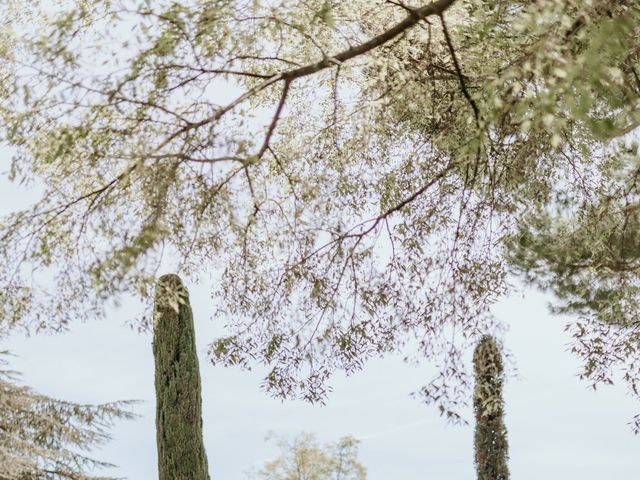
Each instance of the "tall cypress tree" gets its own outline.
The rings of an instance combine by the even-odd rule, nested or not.
[[[207,461],[202,435],[201,398],[201,389],[198,360],[196,354],[194,324],[187,290],[177,275],[165,275],[160,278],[156,287],[154,314],[154,330],[153,349],[155,360],[155,383],[157,404],[156,420],[159,480],[209,480]]]
[[[504,412],[504,402],[502,396],[503,374],[503,364],[500,350],[492,336],[487,335],[482,337],[475,350],[473,359],[476,382],[474,392],[474,409],[476,421],[475,442],[475,462],[477,474],[477,480],[509,480],[507,433],[503,418]]]

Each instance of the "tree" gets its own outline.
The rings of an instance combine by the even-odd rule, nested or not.
[[[638,314],[640,310],[640,284],[638,276],[639,238],[637,177],[640,172],[637,166],[638,153],[636,143],[616,149],[599,177],[586,179],[586,185],[574,187],[573,198],[580,198],[580,202],[574,201],[563,211],[552,205],[522,219],[518,232],[512,236],[509,258],[513,266],[528,282],[554,293],[557,300],[551,309],[555,312],[579,316],[579,321],[567,326],[575,340],[572,350],[583,359],[582,377],[591,381],[594,388],[599,384],[612,384],[616,373],[622,371],[622,379],[629,385],[632,396],[639,397],[640,359],[640,344],[638,336]],[[635,416],[632,426],[635,432],[640,432],[640,416]]]
[[[70,318],[100,314],[106,301],[134,291],[149,303],[157,265],[169,259],[184,276],[220,275],[217,303],[228,322],[228,335],[213,342],[210,357],[216,363],[246,366],[257,361],[272,367],[264,385],[271,394],[324,400],[330,374],[337,369],[356,371],[370,357],[416,345],[416,357],[436,362],[441,374],[420,391],[454,420],[459,402],[465,402],[472,381],[463,355],[484,333],[500,333],[489,307],[509,289],[505,242],[514,236],[522,219],[569,198],[578,201],[591,193],[588,181],[610,174],[613,144],[637,128],[639,119],[637,74],[639,10],[633,0],[437,0],[417,7],[383,0],[279,2],[213,0],[111,1],[92,4],[67,0],[49,25],[27,35],[3,59],[12,67],[3,84],[8,93],[0,102],[3,139],[17,149],[11,171],[15,181],[40,181],[45,191],[31,209],[6,217],[0,228],[1,317],[10,325],[29,323],[37,328],[64,328]],[[53,286],[33,285],[46,272]]]
[[[159,480],[209,480],[207,459],[202,436],[202,411],[200,376],[195,343],[195,335],[192,311],[189,303],[188,292],[177,275],[164,275],[158,281],[155,297],[153,349],[155,360],[156,418]]]
[[[473,404],[476,421],[475,438],[475,463],[478,480],[509,480],[507,433],[503,418],[504,414],[504,401],[502,397],[502,387],[504,376],[501,354],[499,347],[491,336],[483,336],[475,349],[473,359],[475,375],[475,384]]]
[[[83,405],[51,398],[35,392],[31,389],[17,384],[15,380],[15,373],[4,368],[0,372],[0,477],[4,480],[25,480],[32,479],[55,480],[109,480],[102,476],[95,476],[96,469],[113,466],[87,456],[86,452],[108,441],[109,437],[107,430],[115,420],[132,418],[132,414],[128,411],[126,402],[121,402],[99,405]],[[6,361],[2,359],[2,366],[6,368]]]
[[[302,433],[290,440],[281,437],[277,439],[280,450],[280,456],[276,459],[265,463],[264,467],[256,473],[256,477],[263,480],[366,480],[366,469],[357,461],[358,445],[359,441],[352,437],[344,437],[336,442],[320,446],[314,435],[307,433]]]

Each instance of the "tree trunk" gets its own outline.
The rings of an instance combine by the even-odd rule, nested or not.
[[[473,358],[476,383],[474,393],[474,409],[476,420],[475,443],[475,462],[477,474],[477,480],[509,480],[507,433],[503,418],[504,412],[504,402],[502,397],[503,367],[500,349],[491,336],[484,336],[476,347]]]
[[[156,422],[159,480],[209,480],[207,460],[202,437],[201,389],[198,360],[196,355],[194,324],[187,290],[177,275],[165,275],[160,278],[156,287],[154,314],[153,350],[155,360]]]

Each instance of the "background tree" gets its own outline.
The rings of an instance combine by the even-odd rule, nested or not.
[[[256,474],[256,478],[264,480],[367,480],[366,469],[357,461],[358,441],[352,437],[344,437],[336,442],[320,445],[313,434],[302,433],[290,440],[281,437],[277,438],[280,451],[280,455],[277,459],[267,462],[261,470]]]
[[[16,384],[15,372],[6,369],[7,363],[3,358],[0,362],[3,368],[0,372],[0,478],[7,480],[41,479],[46,480],[109,480],[103,476],[96,473],[98,469],[114,465],[88,457],[87,452],[97,446],[101,445],[110,439],[107,430],[116,419],[129,419],[133,416],[127,409],[128,403],[121,402],[99,405],[84,405],[58,400],[39,394],[29,388]]]
[[[153,349],[155,360],[156,419],[159,479],[164,480],[209,480],[207,459],[202,436],[202,409],[200,375],[196,349],[194,323],[187,290],[177,275],[164,275],[158,281],[155,297]]]
[[[439,0],[415,6],[382,0],[279,2],[215,0],[74,2],[61,0],[58,15],[44,28],[27,32],[3,58],[11,68],[4,83],[7,94],[0,100],[1,138],[17,150],[10,170],[15,181],[39,181],[45,192],[32,208],[5,218],[0,229],[1,317],[6,325],[29,324],[38,328],[64,328],[70,318],[102,313],[106,301],[134,291],[149,303],[156,268],[169,258],[186,276],[220,275],[217,303],[228,322],[227,335],[211,344],[212,362],[245,366],[257,361],[272,367],[263,386],[274,395],[323,400],[329,375],[336,369],[355,371],[370,357],[412,346],[407,355],[436,362],[440,374],[420,391],[454,420],[458,404],[467,400],[472,378],[462,355],[486,332],[499,333],[489,307],[509,289],[504,243],[516,233],[520,220],[568,197],[579,202],[590,195],[595,179],[609,174],[613,143],[636,129],[639,121],[637,71],[640,13],[633,0]],[[45,285],[33,284],[39,278],[54,279]]]
[[[507,431],[504,422],[504,401],[502,395],[502,387],[504,379],[504,373],[501,352],[494,339],[490,336],[483,336],[475,349],[473,359],[475,375],[475,384],[473,400],[473,404],[476,421],[475,436],[475,463],[478,480],[509,480]]]

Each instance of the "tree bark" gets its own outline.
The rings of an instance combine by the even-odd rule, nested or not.
[[[209,480],[207,461],[202,434],[202,416],[201,387],[198,361],[196,352],[193,316],[189,301],[188,293],[178,275],[162,275],[156,286],[154,313],[153,351],[155,360],[156,420],[159,480]]]
[[[487,335],[482,338],[475,350],[473,360],[476,380],[473,403],[476,420],[475,441],[475,462],[477,474],[477,480],[509,480],[507,431],[504,422],[504,402],[502,397],[503,369],[501,353],[493,338]]]

